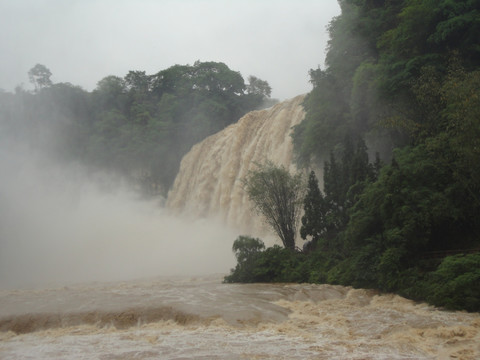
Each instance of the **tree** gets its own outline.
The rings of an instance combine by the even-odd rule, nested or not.
[[[277,166],[268,161],[258,169],[251,171],[244,180],[245,191],[247,192],[249,199],[253,202],[254,208],[258,213],[264,216],[266,223],[272,227],[272,228],[280,238],[285,248],[295,250],[295,239],[297,231],[297,227],[301,212],[302,202],[305,190],[303,176],[299,173],[295,175],[291,175],[283,166]]]
[[[349,220],[349,209],[355,204],[365,185],[369,182],[374,180],[375,174],[374,166],[369,163],[367,148],[362,138],[358,138],[355,143],[350,136],[346,136],[344,140],[341,144],[342,148],[339,155],[340,160],[338,162],[332,150],[330,157],[330,161],[326,161],[324,167],[324,188],[326,207],[328,209],[326,217],[329,228],[330,236],[335,232],[338,233],[344,229]]]
[[[237,260],[237,264],[235,268],[231,269],[231,273],[223,279],[227,283],[242,282],[252,282],[256,281],[254,273],[257,266],[256,263],[260,254],[265,250],[265,246],[262,240],[247,236],[240,236],[233,242],[232,250],[234,253]]]
[[[259,95],[265,98],[269,98],[271,94],[271,88],[267,81],[262,80],[256,77],[257,76],[250,75],[248,78],[249,83],[246,88],[248,93],[251,94]]]
[[[151,85],[151,77],[146,75],[145,71],[129,71],[127,75],[124,78],[125,83],[126,87],[130,90],[134,90],[136,92],[144,94],[150,91]]]
[[[230,97],[240,96],[244,94],[245,86],[244,80],[240,73],[232,70],[225,64],[221,62],[204,62],[196,61],[190,69],[190,79],[192,82],[192,88],[204,90],[214,93],[223,93]]]
[[[36,64],[33,68],[29,70],[28,74],[30,82],[35,86],[35,91],[39,91],[41,89],[52,85],[52,80],[51,82],[50,78],[52,74],[50,70],[44,65],[40,64]]]
[[[260,239],[247,236],[239,236],[233,243],[232,249],[239,264],[243,264],[255,254],[265,249],[265,245]]]
[[[302,239],[306,240],[309,235],[311,238],[311,243],[314,247],[318,241],[327,231],[327,223],[326,219],[327,213],[327,205],[318,185],[318,181],[314,171],[312,170],[309,177],[307,191],[304,201],[304,214],[301,219],[302,225],[300,232]]]
[[[125,107],[126,93],[127,89],[126,88],[125,80],[117,76],[109,75],[100,80],[97,84],[97,88],[93,91],[94,99],[97,104],[97,112],[100,113],[114,109],[124,112]]]
[[[459,255],[446,257],[435,271],[429,274],[427,286],[427,297],[428,301],[437,306],[443,306],[449,309],[454,310],[480,311],[480,288],[478,285],[480,281],[480,254],[470,254],[468,255]]]

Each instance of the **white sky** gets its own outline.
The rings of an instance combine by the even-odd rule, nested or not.
[[[251,74],[269,82],[273,89],[272,97],[282,100],[310,91],[308,70],[323,65],[328,37],[326,26],[340,11],[336,0],[0,0],[0,88],[9,91],[23,83],[26,88],[30,88],[27,73],[36,63],[44,64],[52,71],[52,82],[69,82],[90,91],[94,89],[97,82],[107,75],[125,76],[129,70],[141,70],[150,75],[176,64],[193,64],[196,60],[224,62],[231,70],[240,71],[245,80]]]

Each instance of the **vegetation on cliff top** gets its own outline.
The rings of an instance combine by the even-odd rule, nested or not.
[[[166,194],[177,173],[181,159],[191,146],[236,121],[244,114],[272,102],[270,98],[271,89],[267,82],[254,76],[249,76],[247,85],[240,73],[230,69],[223,62],[196,62],[192,65],[176,65],[149,76],[143,71],[129,71],[125,77],[107,76],[100,80],[92,93],[68,83],[53,84],[50,79],[52,74],[46,66],[37,63],[29,72],[29,77],[36,90],[27,91],[18,86],[15,93],[0,92],[0,137],[20,140],[35,150],[45,151],[58,160],[65,162],[80,162],[90,167],[114,172],[140,185],[146,194]]]

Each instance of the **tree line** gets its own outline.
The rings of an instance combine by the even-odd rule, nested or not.
[[[323,190],[314,172],[304,181],[305,195],[301,204],[304,212],[299,233],[307,241],[302,252],[276,246],[264,250],[261,239],[239,237],[234,248],[238,263],[224,281],[282,281],[319,282],[375,288],[454,309],[480,310],[480,188],[480,51],[478,34],[480,29],[480,1],[440,0],[409,0],[403,1],[341,0],[342,14],[332,20],[325,69],[310,70],[313,88],[304,102],[307,117],[294,129],[293,140],[297,163],[300,168],[323,167]],[[428,254],[460,254],[437,258]]]
[[[91,168],[107,170],[118,174],[140,185],[143,193],[165,195],[177,174],[182,157],[195,143],[235,122],[248,111],[271,105],[276,101],[270,98],[271,90],[269,83],[254,76],[249,76],[247,84],[239,72],[231,70],[225,63],[196,61],[193,65],[175,65],[150,76],[143,71],[130,71],[124,77],[106,76],[98,82],[96,88],[90,92],[69,83],[51,83],[52,72],[44,65],[38,63],[28,73],[35,90],[29,91],[17,86],[14,93],[0,92],[0,131],[4,139],[17,140],[26,143],[33,149],[43,151],[62,162],[80,162]]]

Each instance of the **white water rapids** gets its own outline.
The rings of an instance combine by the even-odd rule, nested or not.
[[[379,295],[372,291],[360,290],[338,286],[299,284],[247,284],[241,285],[221,284],[221,276],[196,277],[157,278],[126,282],[88,284],[39,290],[0,291],[0,359],[9,359],[477,359],[480,355],[480,315],[460,312],[445,312],[392,295]]]

